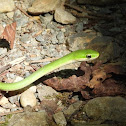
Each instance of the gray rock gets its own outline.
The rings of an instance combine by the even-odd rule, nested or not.
[[[64,110],[63,112],[67,119],[68,118],[69,119],[73,113],[74,114],[77,110],[79,110],[83,102],[82,101],[78,101],[74,103],[69,106],[68,109]]]
[[[88,48],[95,49],[101,54],[99,58],[99,60],[102,60],[102,62],[106,62],[111,60],[111,61],[115,59],[117,60],[118,56],[119,58],[120,56],[123,51],[123,49],[119,47],[120,46],[116,43],[112,41],[114,41],[114,38],[113,37],[105,36],[98,36],[94,38],[87,47]]]
[[[42,26],[45,26],[46,29],[47,24],[49,24],[53,19],[53,15],[47,14],[45,14],[45,16],[40,15],[40,21],[42,22]]]
[[[44,111],[40,111],[42,112],[30,112],[20,113],[13,115],[11,119],[9,121],[8,126],[49,126],[48,122],[47,121],[47,117],[48,119],[46,112]]]
[[[64,112],[57,112],[59,113],[55,113],[53,116],[54,119],[57,125],[62,126],[66,126],[67,124],[67,122],[63,113]]]
[[[38,94],[38,97],[40,100],[41,101],[48,99],[49,99],[50,96],[50,100],[51,99],[55,98],[55,95],[58,95],[58,92],[57,92],[51,87],[43,85],[44,86],[38,86],[37,90]]]
[[[67,43],[69,47],[69,50],[74,51],[80,49],[84,49],[86,46],[87,45],[89,44],[91,40],[92,40],[96,37],[96,33],[92,32],[87,33],[83,32],[81,32],[79,33],[73,34],[68,37],[67,42],[69,43]]]
[[[14,95],[16,96],[12,96],[8,98],[11,103],[13,104],[17,101],[19,101],[18,98],[19,100],[19,95]]]
[[[14,21],[16,21],[17,27],[18,28],[23,27],[28,21],[28,17],[26,15],[22,15],[22,13],[18,10],[16,10],[14,14]]]
[[[81,22],[77,24],[76,31],[78,32],[82,32],[83,30],[83,22]]]
[[[60,44],[64,43],[65,39],[64,34],[61,30],[60,32],[58,32],[57,36],[56,36],[58,40],[59,45]]]
[[[30,39],[31,41],[30,36],[29,34],[28,34],[23,34],[20,41],[24,43],[30,43]]]
[[[51,41],[52,41],[52,44],[57,44],[58,43],[57,36],[57,32],[56,32],[54,33],[53,33]]]
[[[11,109],[17,106],[14,104],[8,103],[3,105],[2,106],[2,107],[7,109]]]
[[[54,17],[56,21],[61,23],[64,24],[72,24],[76,22],[76,17],[75,17],[70,13],[66,11],[62,8],[57,8],[55,11]]]
[[[107,120],[111,121],[120,122],[125,122],[126,124],[126,99],[125,99],[121,97],[99,97],[95,98],[91,100],[84,106],[83,111],[86,112],[86,113],[88,117],[93,119],[94,120],[102,120],[103,122]]]
[[[11,109],[11,113],[12,112],[19,110],[22,110],[22,108],[20,107],[15,107]]]
[[[55,32],[61,30],[57,28],[59,26],[60,28],[61,25],[57,23],[52,21],[52,22],[47,24],[47,29],[51,29],[51,33]]]
[[[41,42],[42,45],[45,45],[47,43],[45,39],[44,41],[43,35],[41,34],[39,35],[35,38],[37,40],[35,41]]]

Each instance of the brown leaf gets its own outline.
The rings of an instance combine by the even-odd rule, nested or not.
[[[83,76],[79,76],[79,77],[75,75],[73,75],[70,77],[66,79],[64,79],[56,77],[51,78],[44,81],[45,84],[52,87],[57,90],[59,91],[64,90],[72,91],[76,92],[80,91],[85,88],[85,84],[89,82],[90,77],[91,73],[91,70],[89,66],[88,65],[87,67],[85,62],[83,62],[83,67],[79,69],[83,69],[83,70],[85,74]],[[78,70],[78,75],[79,75],[81,71],[82,73],[82,70]]]
[[[118,82],[113,79],[110,78],[110,79],[105,80],[102,84],[96,87],[92,90],[92,94],[96,95],[95,96],[95,97],[98,96],[111,96],[122,95],[126,95],[126,88],[125,84],[122,84]]]
[[[104,64],[98,63],[93,66],[90,66],[84,62],[82,62],[78,71],[79,72],[83,71],[84,73],[84,75],[79,76],[73,75],[70,77],[66,79],[64,79],[56,77],[46,80],[43,82],[57,90],[66,90],[76,92],[81,92],[83,98],[88,99],[95,97],[102,96],[111,96],[122,95],[126,95],[126,83],[124,79],[126,76],[124,71],[126,71],[121,65],[113,64]],[[121,79],[116,79],[119,78]],[[123,73],[122,71],[123,69]]]
[[[121,65],[113,64],[105,64],[103,65],[101,66],[103,67],[100,67],[92,72],[92,76],[93,76],[89,83],[88,83],[85,85],[89,88],[86,88],[82,91],[81,92],[82,96],[86,99],[89,99],[94,97],[103,96],[111,96],[122,95],[126,95],[126,83],[124,79],[125,77],[126,79],[126,76],[124,72],[125,70]]]
[[[13,23],[8,25],[7,25],[4,30],[0,37],[0,39],[6,39],[4,40],[8,41],[9,45],[10,45],[10,49],[12,49],[14,44],[15,37],[16,27],[16,22]]]

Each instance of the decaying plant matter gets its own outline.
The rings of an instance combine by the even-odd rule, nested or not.
[[[94,65],[90,65],[85,63],[87,62],[82,62],[78,70],[78,73],[83,71],[84,74],[80,76],[74,75],[73,75],[68,78],[64,78],[64,79],[56,77],[51,78],[44,81],[44,83],[45,83],[50,86],[59,91],[64,90],[66,90],[76,92],[81,92],[82,96],[86,99],[88,99],[99,96],[111,96],[122,95],[126,95],[126,80],[125,82],[126,74],[125,76],[126,71],[121,65],[112,63],[107,64],[97,63]]]

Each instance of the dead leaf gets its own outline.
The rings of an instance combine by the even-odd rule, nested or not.
[[[13,23],[6,26],[3,32],[0,36],[0,39],[6,39],[4,40],[8,41],[9,45],[10,45],[10,49],[12,49],[14,44],[15,37],[16,27],[16,22]]]
[[[83,71],[80,69],[84,69],[82,70],[86,73],[82,76],[79,76],[79,77],[75,75],[73,75],[70,77],[66,79],[64,79],[56,77],[51,78],[44,81],[45,84],[52,87],[57,90],[59,91],[63,90],[74,91],[72,92],[77,92],[85,88],[86,87],[85,84],[89,82],[90,77],[91,73],[91,70],[89,66],[88,65],[87,67],[85,62],[83,62],[83,67],[84,68],[79,69],[77,73],[79,74],[77,75],[81,74],[79,73]]]
[[[82,96],[86,99],[90,99],[91,98],[101,96],[113,96],[122,95],[126,95],[126,83],[124,79],[125,78],[126,78],[125,72],[123,71],[126,71],[126,69],[125,69],[120,65],[114,64],[114,63],[112,64],[105,64],[100,67],[92,72],[92,78],[88,84],[87,82],[86,86],[89,88],[86,88],[82,91],[81,92]]]
[[[126,76],[124,71],[126,71],[126,69],[122,68],[122,66],[121,65],[113,64],[106,64],[98,63],[93,66],[88,65],[84,62],[82,62],[78,71],[79,73],[80,71],[80,70],[84,72],[84,75],[80,76],[73,75],[67,79],[63,78],[64,79],[56,77],[45,80],[44,83],[45,83],[50,86],[59,91],[64,90],[76,92],[81,92],[83,98],[88,99],[100,96],[111,96],[122,95],[126,95],[126,81],[124,79]]]

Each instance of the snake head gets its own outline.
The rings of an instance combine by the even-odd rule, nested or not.
[[[74,60],[81,61],[90,61],[95,59],[99,57],[99,52],[95,51],[96,50],[87,49],[85,50],[78,50],[74,52],[73,51]]]

